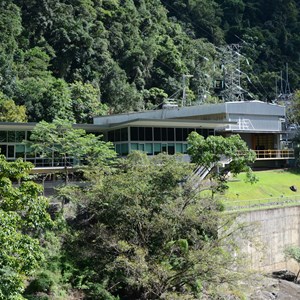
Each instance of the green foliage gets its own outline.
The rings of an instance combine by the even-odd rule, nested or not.
[[[218,286],[227,281],[229,290],[231,283],[237,284],[231,276],[236,277],[238,272],[233,274],[229,272],[235,259],[229,253],[224,245],[230,243],[226,237],[218,236],[218,226],[231,224],[229,220],[224,220],[218,209],[218,202],[213,199],[202,199],[179,182],[191,174],[191,165],[180,161],[178,157],[159,155],[151,159],[144,154],[136,152],[129,155],[128,159],[120,162],[119,168],[107,172],[96,172],[87,188],[77,188],[73,195],[74,202],[78,203],[76,218],[72,222],[76,234],[66,241],[65,247],[70,261],[75,266],[72,281],[75,286],[85,290],[92,299],[102,299],[116,297],[123,299],[199,299],[204,292],[210,295],[217,294]]]
[[[290,105],[288,106],[287,111],[287,117],[289,121],[289,123],[294,124],[300,124],[300,90],[297,90],[294,94]]]
[[[1,200],[0,207],[0,270],[0,299],[21,299],[21,294],[24,288],[24,281],[34,270],[38,268],[43,257],[38,237],[47,228],[53,224],[47,211],[48,202],[44,197],[40,196],[41,192],[41,187],[34,183],[28,180],[28,173],[32,166],[30,163],[26,163],[21,160],[13,162],[7,162],[2,154],[0,157],[0,195]],[[19,180],[19,186],[13,185],[12,180]]]
[[[156,88],[152,88],[149,90],[145,90],[144,93],[144,98],[146,103],[146,107],[150,109],[157,108],[157,107],[165,102],[168,96],[162,89]]]
[[[284,251],[284,253],[287,258],[291,258],[295,260],[298,263],[300,263],[300,248],[296,246],[291,246],[287,247]]]
[[[290,247],[286,247],[284,250],[285,257],[288,259],[292,259],[296,261],[298,264],[300,266],[300,248],[297,246],[288,246]],[[299,274],[300,274],[300,267],[294,281],[297,282]]]
[[[63,161],[63,165],[65,168],[66,183],[68,180],[68,172],[67,167],[70,166],[76,167],[82,165],[83,160],[90,165],[96,165],[103,167],[108,164],[110,160],[116,156],[111,143],[102,141],[102,136],[96,136],[92,134],[86,134],[85,130],[81,129],[75,129],[69,121],[60,119],[55,119],[51,124],[44,121],[39,122],[32,131],[29,144],[33,152],[38,153],[43,157],[51,157],[55,154],[56,157]]]
[[[219,46],[232,43],[242,43],[241,53],[250,61],[250,66],[241,64],[241,69],[248,74],[251,82],[244,75],[243,86],[249,90],[254,97],[265,100],[272,100],[275,96],[276,88],[274,84],[285,64],[289,62],[289,77],[292,88],[297,88],[300,81],[299,44],[299,3],[294,0],[283,1],[241,0],[181,0],[171,1],[167,0],[85,1],[49,0],[41,2],[36,0],[4,0],[0,7],[0,42],[0,87],[4,94],[13,99],[17,105],[25,105],[30,121],[51,120],[64,114],[69,119],[73,118],[79,122],[90,122],[91,115],[106,113],[106,107],[99,106],[99,102],[107,104],[111,112],[134,111],[154,107],[164,94],[173,95],[182,88],[182,74],[194,75],[189,84],[190,91],[188,100],[215,101],[220,94],[214,83],[222,78],[222,59],[216,55]],[[156,90],[161,91],[156,97],[152,92]],[[98,90],[92,90],[90,84]]]
[[[34,280],[30,282],[30,283],[26,289],[26,293],[35,293],[39,292],[48,293],[50,292],[54,282],[52,278],[52,274],[50,273],[43,272],[41,273],[36,275]]]
[[[72,103],[70,91],[66,82],[61,79],[56,79],[50,75],[44,78],[27,77],[24,79],[17,82],[16,103],[26,105],[29,121],[39,121],[43,120],[51,122],[54,118],[61,118],[73,120]]]
[[[0,122],[25,122],[27,121],[26,110],[25,106],[20,106],[16,105],[14,101],[11,99],[9,99],[3,95],[4,94],[0,92]]]
[[[0,69],[0,89],[6,92],[10,97],[12,92],[14,78],[15,74],[14,69],[14,56],[18,50],[18,45],[17,40],[20,34],[22,29],[20,8],[16,5],[10,0],[3,0],[0,4]]]
[[[78,81],[70,85],[72,104],[75,119],[76,123],[93,123],[93,117],[102,115],[107,114],[108,110],[107,105],[100,103],[100,92],[90,84],[84,84]]]
[[[221,136],[208,136],[206,139],[202,136],[195,132],[192,132],[188,138],[189,147],[188,152],[191,157],[193,162],[200,166],[203,166],[207,168],[217,168],[223,161],[228,165],[226,167],[234,176],[241,172],[246,172],[247,181],[253,183],[257,181],[256,177],[253,173],[249,165],[254,162],[256,156],[254,151],[250,150],[247,146],[245,142],[241,139],[239,135],[233,135],[225,138]],[[218,191],[222,191],[227,188],[227,180],[223,173],[216,171],[218,172],[213,173],[213,178],[219,182],[216,188]]]

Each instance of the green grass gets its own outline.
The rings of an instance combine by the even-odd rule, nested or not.
[[[265,202],[272,202],[272,199],[280,199],[282,198],[287,199],[287,198],[291,199],[300,198],[300,174],[295,173],[290,171],[282,170],[273,170],[269,171],[263,171],[255,172],[256,176],[260,179],[256,184],[245,183],[245,178],[246,178],[245,174],[241,174],[229,182],[229,188],[226,192],[222,197],[226,202],[241,201],[250,200],[254,202],[258,199],[269,199]],[[289,189],[293,185],[297,187],[297,192],[294,192]],[[259,200],[258,203],[262,202],[264,200]]]

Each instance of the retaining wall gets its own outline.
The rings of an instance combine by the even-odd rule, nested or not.
[[[292,260],[286,260],[283,253],[285,248],[290,245],[296,245],[300,247],[300,206],[292,206],[290,207],[285,207],[261,210],[246,212],[241,213],[236,219],[241,222],[251,225],[249,229],[252,239],[251,241],[247,240],[241,241],[241,249],[246,252],[251,264],[252,268],[264,272],[268,272],[283,269],[288,269],[296,273],[300,266]]]

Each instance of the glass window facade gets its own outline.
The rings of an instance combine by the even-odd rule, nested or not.
[[[189,133],[196,131],[200,134],[206,137],[211,134],[213,134],[213,130],[204,129],[186,128],[156,127],[127,127],[109,131],[105,133],[106,139],[114,143],[116,152],[121,156],[125,156],[135,150],[143,151],[149,155],[156,155],[162,152],[165,152],[169,154],[182,153],[187,153],[187,138]],[[0,146],[1,154],[4,154],[9,161],[18,158],[22,158],[33,163],[37,166],[62,166],[63,164],[54,154],[52,158],[42,158],[35,154],[23,141],[31,139],[30,138],[31,131],[9,130],[5,131],[1,130],[0,133]],[[70,158],[70,160],[70,166],[72,163]]]
[[[121,128],[123,129],[118,129],[110,131],[108,131],[107,136],[108,141],[114,142],[127,141],[128,141],[128,128]]]
[[[12,130],[8,131],[0,131],[0,149],[2,154],[10,161],[14,160],[18,158],[22,158],[26,161],[31,162],[37,167],[51,167],[62,166],[65,164],[62,160],[55,157],[55,153],[52,158],[45,158],[41,157],[32,151],[32,149],[23,141],[29,140],[31,131],[15,131]],[[73,159],[69,157],[68,161],[68,165],[73,165]]]
[[[115,149],[118,154],[123,156],[135,150],[143,151],[149,155],[157,155],[158,153],[165,152],[169,154],[181,153],[186,154],[188,145],[186,140],[189,134],[194,130],[205,137],[215,134],[213,129],[187,128],[156,127],[131,127],[109,131],[107,135],[108,140],[115,143]],[[129,143],[122,143],[126,141]]]
[[[5,155],[8,160],[11,160],[17,158],[22,158],[26,159],[26,147],[24,143],[23,142],[29,137],[30,133],[30,131],[16,131],[10,130],[8,131],[0,131],[0,146],[1,154]]]

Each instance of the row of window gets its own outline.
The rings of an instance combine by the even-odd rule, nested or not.
[[[17,142],[23,142],[25,139],[29,139],[30,132],[22,131],[0,131],[0,142],[9,142],[13,143]]]
[[[22,158],[26,161],[28,162],[32,162],[36,167],[51,167],[64,166],[64,160],[61,158],[43,158],[39,155],[32,152],[29,146],[25,146],[24,144],[16,144],[14,145],[0,144],[0,148],[1,154],[5,155],[8,160],[13,160],[17,158]],[[68,158],[67,164],[70,166],[74,164],[79,162],[72,158]]]
[[[8,158],[20,158],[18,157],[24,158],[24,157],[26,153],[29,158],[30,154],[32,156],[30,148],[27,145],[27,147],[23,144],[17,144],[13,145],[1,144],[0,147],[0,153],[4,155]]]
[[[130,127],[130,140],[133,141],[186,141],[189,134],[193,131],[197,132],[206,138],[209,135],[213,135],[214,133],[213,129],[187,128],[160,128],[154,127],[156,128],[150,127]],[[123,128],[121,129],[109,131],[107,137],[108,141],[114,142],[125,141],[129,141],[128,128]]]
[[[119,144],[115,144],[115,149],[118,154],[123,156],[128,155],[129,152],[136,151],[136,150],[145,152],[149,155],[156,155],[163,152],[167,153],[171,155],[178,153],[186,154],[187,152],[187,147],[188,147],[187,143],[117,143]]]
[[[145,152],[149,155],[157,155],[158,153],[165,152],[171,155],[177,153],[186,153],[187,149],[187,143],[118,143],[115,145],[115,149],[118,154],[123,156],[128,155],[132,151],[138,150]],[[5,155],[9,159],[22,158],[27,161],[32,161],[34,164],[46,166],[55,166],[60,164],[56,158],[42,158],[38,155],[32,152],[31,151],[30,147],[26,146],[23,144],[8,145],[6,144],[0,144],[1,154]]]

